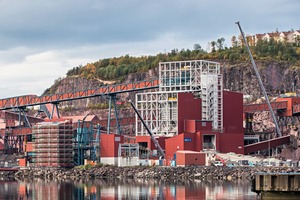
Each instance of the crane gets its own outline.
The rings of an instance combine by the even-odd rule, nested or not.
[[[240,31],[244,42],[250,57],[251,62],[257,78],[259,82],[261,88],[267,103],[275,125],[277,133],[277,134],[280,138],[282,136],[277,120],[271,105],[269,99],[262,81],[258,70],[254,60],[248,44],[245,37],[239,22],[236,22]]]
[[[154,143],[155,147],[157,148],[160,153],[162,158],[165,158],[165,154],[163,150],[158,142],[155,138],[153,134],[148,127],[138,111],[137,110],[134,104],[130,101],[130,103],[135,112],[138,116],[142,123],[146,129],[151,138],[151,139]]]

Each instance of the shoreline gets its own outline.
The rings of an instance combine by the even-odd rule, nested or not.
[[[34,178],[49,180],[86,180],[86,181],[98,179],[105,179],[109,180],[120,179],[154,179],[163,181],[164,180],[182,181],[199,180],[222,180],[233,181],[242,180],[251,181],[253,178],[255,173],[267,172],[272,173],[300,173],[300,168],[290,167],[230,167],[224,166],[220,167],[212,166],[198,166],[176,167],[171,167],[153,166],[149,167],[145,166],[123,167],[119,167],[107,165],[94,166],[94,167],[88,165],[71,168],[72,169],[56,168],[32,168],[20,169],[15,172],[9,172],[0,171],[0,178],[12,178],[17,180],[30,179],[36,179]]]

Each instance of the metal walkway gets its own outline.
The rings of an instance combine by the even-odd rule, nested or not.
[[[268,104],[266,103],[262,103],[258,104],[246,104],[243,106],[244,110],[244,113],[251,113],[265,111],[269,111]],[[273,110],[282,110],[287,109],[287,101],[282,101],[280,102],[272,102],[270,103]]]
[[[245,155],[251,153],[266,149],[267,149],[290,143],[291,137],[290,135],[286,135],[288,136],[284,136],[268,140],[244,146],[244,153]]]
[[[144,81],[133,83],[106,86],[93,89],[89,89],[80,91],[75,91],[67,93],[48,95],[43,96],[31,95],[20,96],[3,99],[0,99],[0,110],[4,110],[16,108],[46,104],[51,103],[57,103],[65,101],[69,101],[74,100],[95,97],[105,95],[110,95],[123,93],[130,92],[145,90],[159,88],[159,80],[151,80],[149,81]]]

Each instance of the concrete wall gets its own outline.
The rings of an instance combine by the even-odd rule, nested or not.
[[[100,162],[104,164],[106,164],[118,166],[118,157],[101,157]]]
[[[119,167],[126,166],[138,166],[139,164],[139,158],[137,157],[119,157],[118,160],[118,165]]]

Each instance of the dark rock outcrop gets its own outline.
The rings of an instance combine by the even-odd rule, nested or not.
[[[283,173],[298,172],[299,168],[281,167],[228,167],[200,166],[178,167],[159,167],[161,166],[149,167],[140,166],[132,167],[98,166],[99,167],[84,168],[62,169],[50,169],[45,168],[41,169],[23,169],[14,174],[17,179],[40,178],[44,179],[77,180],[111,179],[145,179],[168,180],[175,180],[173,181],[182,180],[231,180],[251,180],[256,172],[270,172]]]

